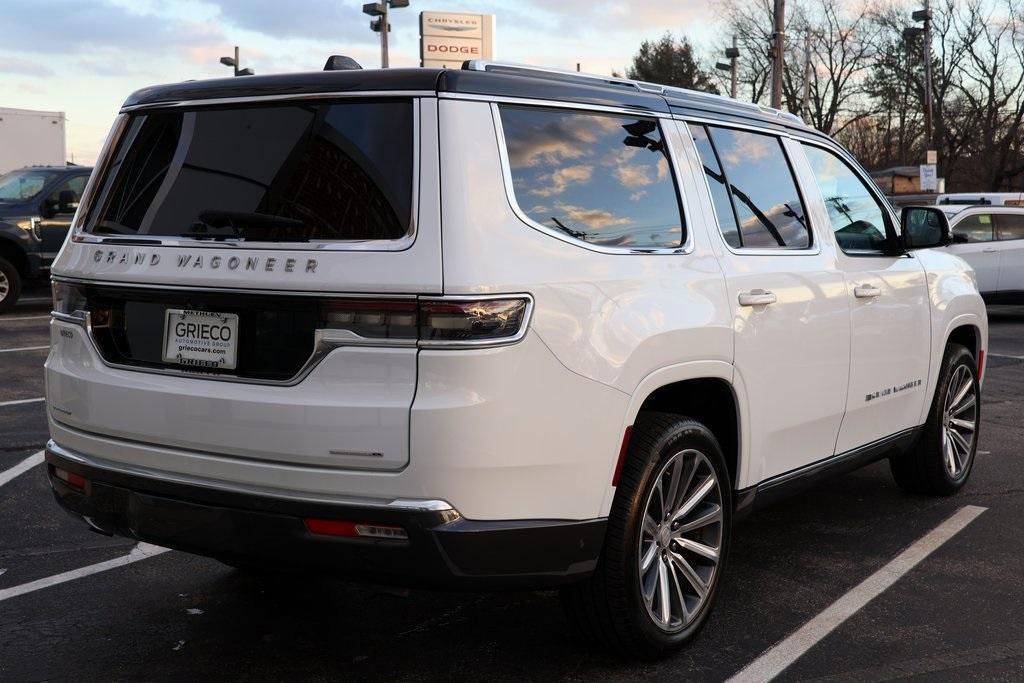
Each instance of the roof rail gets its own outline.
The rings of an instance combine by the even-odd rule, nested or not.
[[[786,119],[795,123],[804,124],[801,118],[791,113],[757,104],[732,99],[718,94],[624,78],[519,63],[484,60],[468,60],[463,63],[462,69],[478,71],[499,71],[519,73],[540,77],[556,78],[562,80],[591,81],[609,85],[630,87],[643,92],[666,95],[676,94],[685,96],[707,98],[726,102],[753,111]]]

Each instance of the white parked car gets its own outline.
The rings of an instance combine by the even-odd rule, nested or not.
[[[945,207],[955,208],[971,205],[1000,206],[1024,206],[1024,192],[979,192],[977,193],[956,193],[940,194],[936,199],[936,204]]]
[[[947,213],[954,241],[946,249],[969,262],[976,274],[979,290],[988,304],[1012,304],[1024,302],[1024,207],[1002,206],[951,206],[945,205],[940,207]]]
[[[645,83],[472,61],[460,70],[339,71],[186,83],[141,89],[122,108],[54,270],[54,310],[46,378],[51,436],[46,457],[57,500],[98,530],[210,556],[242,568],[301,564],[370,580],[474,588],[561,586],[571,618],[598,643],[634,655],[661,654],[690,639],[705,622],[720,587],[734,518],[820,478],[887,457],[898,484],[911,491],[948,496],[963,487],[974,463],[988,322],[973,276],[961,260],[937,248],[950,240],[944,214],[934,208],[905,209],[900,220],[848,152],[788,114],[723,98]]]

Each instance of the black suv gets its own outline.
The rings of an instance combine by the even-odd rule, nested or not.
[[[65,238],[92,168],[77,166],[36,166],[16,170],[0,176],[0,312],[7,310],[15,304],[21,292],[22,282],[26,279],[47,273]]]

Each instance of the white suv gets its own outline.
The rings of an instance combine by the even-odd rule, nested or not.
[[[941,209],[947,214],[952,232],[952,242],[946,249],[964,259],[975,271],[981,296],[990,304],[1024,304],[1024,207],[998,205],[994,206],[958,206],[942,205]]]
[[[46,458],[58,502],[97,529],[221,559],[234,566],[301,565],[372,580],[468,589],[562,587],[569,613],[585,633],[619,651],[647,656],[668,651],[696,634],[715,602],[736,516],[820,477],[888,457],[899,485],[921,493],[950,494],[962,487],[974,463],[987,319],[972,273],[958,257],[922,247],[949,243],[945,216],[935,208],[906,209],[901,222],[848,152],[787,114],[714,96],[644,83],[473,61],[460,70],[341,71],[184,83],[139,90],[124,104],[53,272],[55,309],[46,377],[51,435]]]

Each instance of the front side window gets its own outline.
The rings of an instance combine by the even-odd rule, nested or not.
[[[974,214],[965,217],[952,228],[954,243],[964,243],[987,242],[995,239],[994,232],[995,225],[991,215],[987,214]]]
[[[636,249],[677,248],[685,242],[685,227],[662,133],[655,119],[546,108],[503,105],[499,107],[516,202],[531,221],[589,244]]]
[[[84,175],[78,175],[60,184],[50,195],[47,200],[52,206],[57,207],[58,212],[64,213],[68,212],[73,213],[77,206],[80,200],[86,184],[88,180],[88,176]]]
[[[85,230],[98,234],[179,236],[203,239],[237,238],[247,240],[290,241],[319,240],[394,240],[408,234],[412,213],[413,143],[413,104],[407,99],[338,102],[295,102],[144,112],[133,115],[113,156]]]
[[[1000,240],[1007,240],[1020,239],[1024,238],[1024,214],[999,214],[996,219],[998,222],[998,234]]]
[[[773,135],[709,126],[705,132],[694,126],[695,139],[715,205],[724,239],[731,245],[743,249],[803,249],[811,246],[811,234],[793,174],[779,138]],[[723,179],[732,212],[726,206]]]
[[[824,202],[829,214],[832,229],[842,251],[853,253],[882,253],[886,251],[887,241],[887,224],[886,211],[858,175],[837,155],[830,151],[813,145],[803,144],[803,149],[813,171]]]

